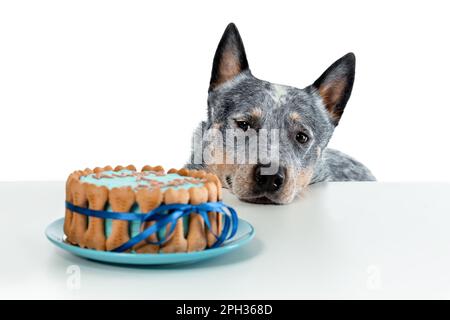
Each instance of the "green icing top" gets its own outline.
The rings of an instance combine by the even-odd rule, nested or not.
[[[126,169],[118,171],[104,171],[100,173],[94,173],[80,177],[80,181],[83,182],[93,184],[99,186],[104,186],[110,189],[121,187],[130,187],[134,189],[145,188],[151,188],[160,187],[162,191],[169,188],[178,189],[189,189],[193,187],[204,186],[204,180],[191,177],[182,176],[175,173],[166,174],[161,172],[149,171],[138,172]]]

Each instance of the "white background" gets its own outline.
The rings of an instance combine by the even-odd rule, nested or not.
[[[112,164],[162,164],[166,167],[181,167],[189,157],[191,131],[206,115],[206,100],[212,59],[218,42],[227,23],[232,21],[237,24],[245,44],[250,67],[255,76],[269,81],[301,87],[309,85],[335,60],[349,51],[355,52],[357,59],[356,83],[347,109],[330,145],[350,154],[365,163],[381,181],[450,180],[448,140],[450,49],[449,35],[450,25],[448,1],[378,1],[371,4],[364,1],[180,1],[91,1],[10,1],[0,2],[0,180],[62,180],[74,169]]]

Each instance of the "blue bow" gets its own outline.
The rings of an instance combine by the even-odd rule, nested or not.
[[[148,243],[158,245],[164,243],[166,239],[170,237],[175,228],[177,220],[193,213],[198,214],[202,217],[207,227],[213,233],[217,240],[211,248],[215,248],[221,245],[224,241],[232,238],[236,233],[238,225],[238,219],[236,211],[231,207],[226,205],[222,202],[206,202],[198,205],[186,204],[170,204],[162,205],[145,214],[139,213],[123,213],[99,210],[94,210],[77,206],[69,202],[66,202],[66,208],[72,211],[86,216],[107,219],[112,219],[126,221],[140,221],[142,226],[143,222],[152,221],[156,222],[147,228],[124,244],[112,250],[114,252],[124,252],[144,240]],[[208,215],[208,212],[215,212],[220,213],[224,216],[223,228],[219,235],[214,234],[212,230]],[[157,232],[169,224],[171,224],[169,232],[166,233],[163,238],[156,242],[152,242],[147,240],[149,236]]]

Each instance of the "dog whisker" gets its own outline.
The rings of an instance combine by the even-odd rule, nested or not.
[[[232,188],[232,180],[230,176],[226,176],[226,181],[230,189]]]

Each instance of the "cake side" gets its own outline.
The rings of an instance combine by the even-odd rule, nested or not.
[[[109,166],[75,171],[68,178],[66,184],[66,200],[76,206],[93,210],[102,210],[126,213],[132,212],[144,214],[164,204],[200,204],[206,202],[216,202],[221,200],[221,185],[219,179],[214,175],[200,170],[172,169],[165,173],[161,166],[144,166],[139,173],[133,165],[125,167],[119,166],[113,168]],[[85,248],[100,250],[112,250],[127,242],[136,233],[152,225],[155,221],[146,221],[140,226],[127,221],[119,220],[106,221],[97,217],[89,217],[66,209],[64,227],[64,232],[69,243]],[[222,229],[222,219],[221,214],[209,211],[208,216],[211,227],[208,231],[203,218],[197,214],[191,214],[177,221],[174,231],[164,243],[157,245],[142,241],[133,247],[134,251],[140,253],[173,252],[188,252],[202,250],[213,245],[216,240],[214,234],[219,234]],[[158,234],[153,234],[146,239],[154,243],[158,240]],[[168,225],[165,232],[171,227]]]

